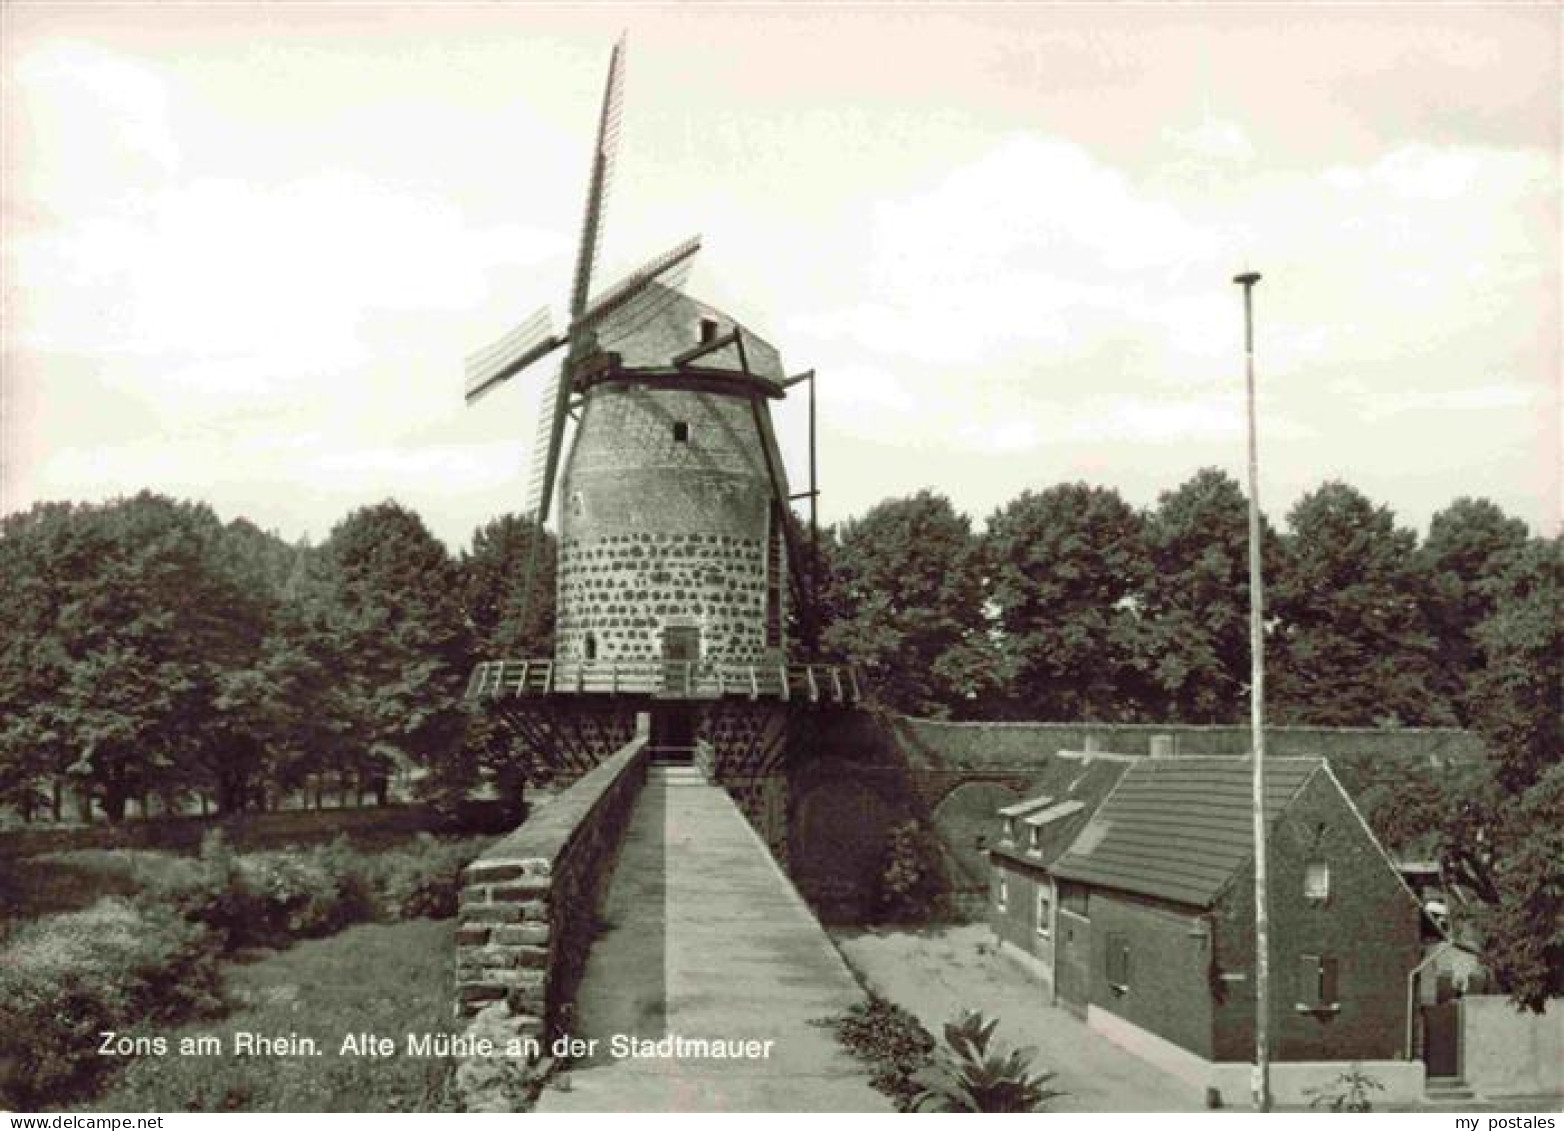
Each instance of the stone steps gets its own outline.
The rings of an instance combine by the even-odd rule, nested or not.
[[[647,784],[673,787],[707,786],[708,784],[701,770],[692,765],[662,764],[654,763],[648,767]]]
[[[1471,1087],[1462,1080],[1454,1078],[1436,1078],[1427,1080],[1425,1087],[1425,1098],[1428,1102],[1438,1104],[1466,1103],[1475,1101],[1476,1096]]]

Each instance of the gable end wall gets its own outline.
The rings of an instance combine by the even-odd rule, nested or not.
[[[1399,1059],[1407,1056],[1407,976],[1420,958],[1420,913],[1415,901],[1327,773],[1314,773],[1272,829],[1270,840],[1271,979],[1273,1004],[1272,1057],[1278,1061]],[[1249,863],[1235,877],[1215,907],[1215,974],[1243,975],[1242,980],[1212,981],[1223,989],[1215,1008],[1215,1060],[1249,1060],[1254,1045],[1254,938],[1253,867]],[[1337,959],[1340,1011],[1333,1013],[1302,1013],[1295,1007],[1305,999],[1303,955],[1327,955]],[[1303,898],[1305,866],[1316,859],[1330,866],[1330,896],[1322,906]]]

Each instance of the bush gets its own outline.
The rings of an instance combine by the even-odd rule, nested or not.
[[[341,838],[330,845],[299,852],[268,852],[239,857],[239,869],[245,883],[258,901],[258,912],[264,932],[271,942],[326,936],[354,923],[375,919],[379,906],[371,869],[365,857],[352,850]]]
[[[166,908],[186,920],[209,929],[223,951],[267,943],[270,939],[262,896],[253,890],[238,860],[219,831],[211,831],[203,838],[199,859],[183,867],[162,868],[151,874],[137,901],[146,909]]]
[[[462,869],[476,857],[485,842],[473,840],[441,841],[427,834],[420,834],[414,846],[381,854],[376,861],[376,879],[387,915],[395,919],[446,918],[456,915]]]
[[[914,819],[896,825],[890,830],[881,875],[878,899],[880,912],[891,921],[921,920],[929,916],[940,887],[936,851],[931,839]]]
[[[217,831],[203,839],[200,858],[185,868],[161,868],[144,888],[140,899],[148,906],[162,906],[214,932],[224,950],[283,944],[293,939],[319,937],[375,917],[379,909],[373,866],[342,839],[327,846],[298,851],[263,852],[241,856],[234,854]]]
[[[871,1065],[871,1086],[895,1100],[898,1110],[906,1111],[923,1086],[917,1077],[929,1066],[934,1040],[912,1013],[872,993],[867,1001],[854,1005],[847,1013],[821,1022],[833,1029],[838,1041],[856,1058]]]
[[[0,1098],[6,1106],[27,1110],[61,1100],[88,1085],[115,1062],[98,1054],[102,1031],[129,1033],[145,1026],[211,1010],[219,1001],[219,978],[213,938],[205,928],[159,908],[134,905],[120,898],[106,898],[87,910],[43,918],[23,927],[0,952]]]

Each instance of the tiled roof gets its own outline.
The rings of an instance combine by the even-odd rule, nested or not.
[[[1060,877],[1198,906],[1210,906],[1232,876],[1251,858],[1253,839],[1251,797],[1253,762],[1245,757],[1180,757],[1146,760],[1133,765],[1052,869]],[[1273,822],[1310,777],[1324,767],[1321,758],[1271,758],[1266,760],[1265,807],[1267,820]]]
[[[1095,809],[1117,784],[1131,762],[1112,756],[1071,754],[1062,752],[1047,762],[1041,774],[1032,784],[1033,798],[1056,808],[1072,803],[1080,807],[1037,826],[1022,825],[1025,831],[1013,846],[995,846],[994,852],[1036,867],[1050,863],[1070,846]],[[1037,851],[1030,850],[1034,826],[1037,834]]]

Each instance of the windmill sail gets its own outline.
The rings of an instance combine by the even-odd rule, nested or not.
[[[557,369],[540,390],[538,419],[524,501],[523,512],[541,524],[546,511],[542,504],[545,487],[547,458],[553,427],[552,413],[563,374]]]
[[[469,356],[466,361],[465,400],[470,403],[549,352],[563,344],[563,339],[553,334],[549,310],[543,307],[518,326],[487,347]]]
[[[625,40],[622,35],[613,49],[602,106],[571,295],[570,314],[572,321],[578,320],[586,307],[592,276],[597,264],[602,222],[617,156],[623,100]]]

